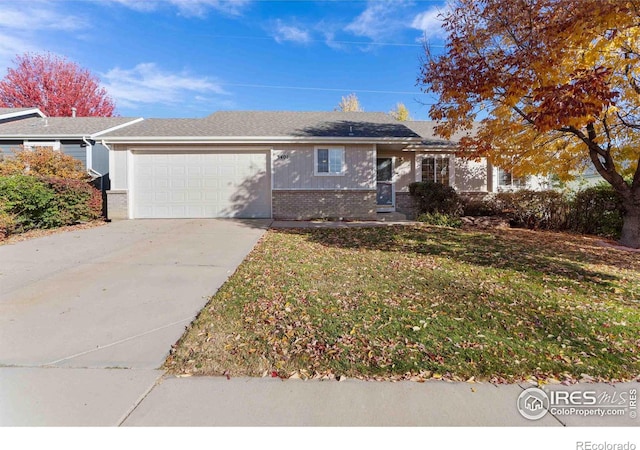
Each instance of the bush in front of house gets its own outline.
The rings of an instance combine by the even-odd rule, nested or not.
[[[0,176],[0,226],[4,235],[36,229],[53,228],[98,219],[101,215],[101,193],[82,180],[38,177],[30,175],[12,175],[10,176]]]
[[[69,155],[65,154],[50,147],[36,147],[32,149],[26,149],[22,148],[13,150],[13,155],[3,156],[0,160],[0,176],[23,175],[28,175],[83,180],[88,180],[88,176],[82,165],[82,162]]]
[[[496,209],[503,215],[509,218],[513,226],[533,229],[564,230],[568,228],[568,221],[571,205],[562,193],[550,190],[544,191],[521,190],[521,191],[498,193],[493,200]]]
[[[5,210],[2,203],[0,203],[0,240],[5,238],[11,234],[15,229],[16,223],[16,219],[14,215],[6,211]]]
[[[619,196],[611,186],[604,184],[603,185],[587,188],[570,195],[555,191],[531,191],[527,190],[497,194],[491,202],[499,213],[508,218],[513,226],[535,229],[543,229],[561,231],[571,231],[583,234],[592,234],[614,239],[619,238],[622,229],[623,217],[623,211],[622,202]]]
[[[57,221],[55,211],[52,207],[54,192],[44,183],[36,177],[25,175],[12,175],[10,176],[0,176],[0,207],[6,217],[13,217],[13,225],[7,234],[26,231],[37,228],[52,228]]]
[[[449,227],[454,228],[460,228],[462,225],[462,221],[459,216],[455,215],[446,214],[437,212],[431,213],[425,213],[421,214],[417,217],[417,221],[422,222],[426,224],[432,225]]]
[[[409,192],[416,204],[418,216],[425,213],[439,213],[454,216],[459,216],[463,210],[463,202],[461,198],[453,188],[439,183],[429,182],[414,182],[409,185]]]
[[[492,198],[481,200],[473,199],[465,200],[463,208],[463,215],[476,217],[493,216],[498,215],[500,212]]]
[[[98,219],[102,214],[102,196],[100,192],[85,181],[74,179],[50,178],[41,178],[41,181],[55,193],[53,201],[53,206],[57,212],[58,223],[56,226],[68,225],[80,222],[85,222]]]
[[[613,238],[618,238],[621,233],[623,222],[623,210],[622,201],[618,193],[610,186],[606,184],[602,184],[579,191],[572,200],[572,204],[570,220],[570,228],[575,231],[585,234],[593,234]]]

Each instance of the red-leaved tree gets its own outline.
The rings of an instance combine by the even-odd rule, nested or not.
[[[33,54],[27,53],[17,57],[14,61],[16,67],[8,68],[6,76],[0,83],[0,107],[37,107],[48,116],[55,117],[72,116],[72,107],[76,108],[78,116],[98,116],[109,117],[114,115],[115,109],[115,103],[108,95],[106,90],[100,86],[99,80],[90,71],[63,57],[56,56],[49,53],[41,54]]]

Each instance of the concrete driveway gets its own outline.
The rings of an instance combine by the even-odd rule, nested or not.
[[[237,267],[264,232],[270,221],[190,220],[138,220],[114,222],[98,228],[62,233],[0,247],[0,366],[156,369],[161,365],[169,350],[208,299]]]

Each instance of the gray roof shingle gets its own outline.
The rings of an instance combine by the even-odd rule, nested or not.
[[[109,133],[104,136],[119,137],[168,137],[173,136],[188,137],[311,137],[418,138],[417,134],[385,113],[349,112],[299,112],[277,111],[221,111],[201,119],[148,119],[128,127]]]
[[[416,133],[423,138],[422,143],[427,146],[435,146],[450,147],[458,142],[463,137],[473,135],[475,129],[460,131],[454,134],[450,140],[448,140],[436,135],[434,129],[438,123],[434,121],[408,121],[404,123]]]
[[[35,109],[35,107],[29,108],[9,108],[4,107],[0,108],[0,116],[3,115],[7,114],[16,113],[24,111],[27,111]]]
[[[260,111],[222,111],[213,114],[204,120],[214,123],[213,128],[217,135],[228,136],[244,133],[249,136],[292,136],[335,137],[418,137],[415,133],[386,113],[376,112],[292,112],[280,111],[276,112]]]
[[[165,119],[147,119],[104,134],[100,134],[100,138],[167,138],[174,137],[215,138],[240,138],[244,137],[281,138],[285,137],[360,138],[422,138],[422,145],[433,147],[449,147],[463,136],[474,131],[457,133],[450,141],[437,137],[434,132],[435,121],[398,121],[388,114],[380,112],[343,112],[337,111],[319,112],[267,111],[218,111],[205,118]],[[0,138],[18,137],[25,138],[38,136],[67,137],[88,136],[135,120],[134,118],[116,117],[54,117],[44,118],[32,117],[4,123],[0,122]],[[0,115],[4,109],[15,112],[16,108],[0,108]]]
[[[34,136],[64,136],[68,137],[87,136],[135,120],[134,118],[118,117],[53,117],[43,118],[35,117],[3,123],[0,123],[0,137],[24,137],[26,138]]]

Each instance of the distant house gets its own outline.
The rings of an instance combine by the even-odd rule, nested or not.
[[[11,154],[13,149],[43,147],[50,147],[69,155],[80,161],[85,169],[95,177],[101,177],[109,173],[109,155],[107,147],[99,140],[102,134],[136,122],[143,119],[116,117],[46,117],[38,108],[0,108],[0,154],[6,155]]]
[[[72,155],[83,162],[88,171],[108,176],[110,188],[107,192],[109,218],[185,218],[220,217],[295,219],[332,218],[355,219],[377,219],[378,213],[395,212],[411,215],[413,210],[407,187],[414,181],[432,181],[452,186],[463,195],[481,197],[493,192],[526,187],[541,188],[534,179],[518,180],[492,166],[485,160],[469,161],[455,157],[456,142],[443,140],[434,136],[434,123],[417,121],[399,122],[386,113],[341,112],[221,111],[204,118],[182,119],[84,118],[80,117],[48,118],[31,109],[31,115],[3,122],[0,114],[0,147],[48,145]]]

